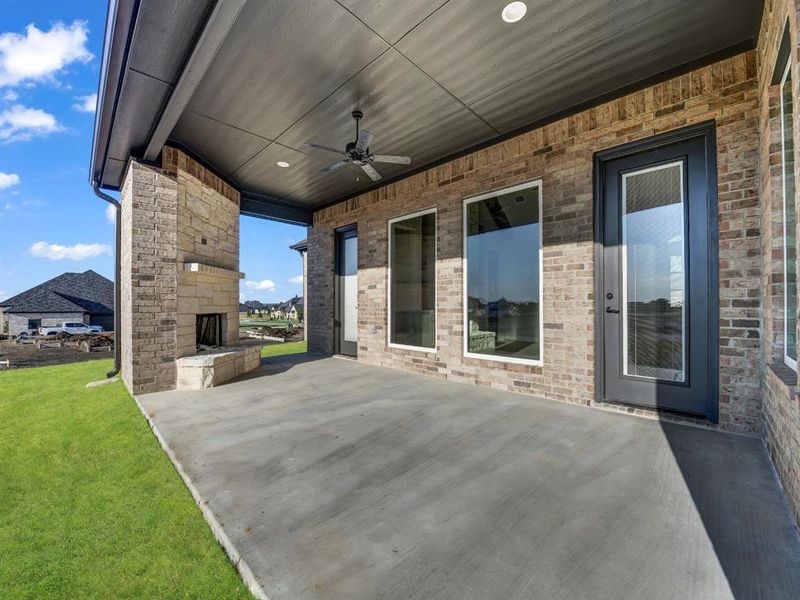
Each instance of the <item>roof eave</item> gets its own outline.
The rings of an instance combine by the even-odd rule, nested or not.
[[[96,183],[101,187],[110,188],[103,185],[103,176],[113,124],[123,77],[139,7],[140,0],[109,0],[104,39],[92,142],[90,173],[90,184]]]

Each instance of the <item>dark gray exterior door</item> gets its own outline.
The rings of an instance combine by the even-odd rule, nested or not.
[[[626,154],[624,147],[599,162],[599,208],[602,231],[601,281],[598,309],[602,364],[603,400],[703,416],[715,421],[717,413],[716,382],[718,344],[716,331],[718,294],[716,283],[717,240],[713,139],[706,133],[687,130],[688,138],[659,138],[632,146]]]
[[[356,226],[351,226],[337,230],[335,243],[336,247],[335,256],[336,269],[335,314],[334,320],[335,332],[335,353],[351,356],[357,356],[358,312],[358,235]]]

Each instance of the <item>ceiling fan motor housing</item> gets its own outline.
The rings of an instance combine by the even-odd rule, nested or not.
[[[354,163],[359,165],[365,162],[369,154],[369,148],[362,152],[356,146],[356,142],[349,142],[346,146],[345,151],[349,156]]]

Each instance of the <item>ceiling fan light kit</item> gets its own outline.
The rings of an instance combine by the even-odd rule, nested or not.
[[[310,148],[341,154],[344,158],[323,168],[320,172],[331,173],[350,164],[358,166],[369,176],[372,181],[379,181],[383,177],[370,163],[379,163],[407,165],[411,164],[411,158],[406,156],[375,154],[370,153],[370,145],[374,137],[372,133],[365,129],[360,129],[359,123],[363,116],[363,112],[359,110],[352,111],[352,116],[356,123],[356,134],[355,141],[346,144],[344,151],[322,145],[308,142],[304,145]]]

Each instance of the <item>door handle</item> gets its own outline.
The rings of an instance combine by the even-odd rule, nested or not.
[[[608,306],[607,306],[605,310],[606,313],[618,313],[620,312],[619,309],[614,309]]]

